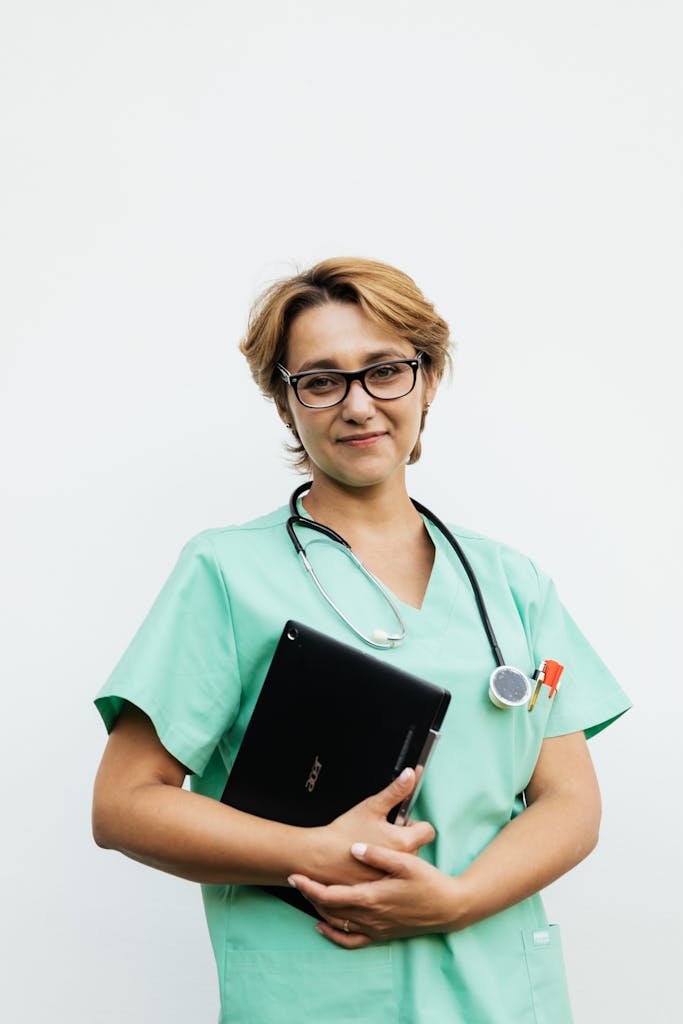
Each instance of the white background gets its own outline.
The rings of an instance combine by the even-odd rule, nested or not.
[[[89,794],[105,735],[91,701],[141,621],[186,540],[202,528],[245,520],[281,504],[296,481],[280,453],[283,434],[272,408],[256,393],[237,349],[251,301],[269,281],[330,255],[364,255],[393,263],[413,276],[451,325],[458,344],[455,376],[432,408],[422,463],[411,471],[410,491],[443,516],[521,547],[554,577],[569,608],[637,706],[592,744],[606,805],[601,843],[593,857],[546,893],[551,918],[561,922],[577,1024],[674,1022],[680,1005],[680,628],[680,419],[682,176],[679,4],[672,2],[344,2],[42,2],[5,3],[1,17],[2,374],[0,382],[2,561],[1,738],[4,765],[0,1011],[8,1024],[215,1021],[217,1010],[215,975],[197,887],[96,849],[89,834]]]

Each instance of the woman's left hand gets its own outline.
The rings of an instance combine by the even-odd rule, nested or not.
[[[454,905],[457,898],[458,880],[447,876],[415,855],[396,852],[383,847],[356,843],[350,850],[357,859],[384,872],[384,876],[376,880],[352,885],[323,885],[303,875],[293,874],[288,881],[309,899],[324,920],[317,927],[321,934],[338,945],[351,949],[390,939],[451,930],[456,927]]]

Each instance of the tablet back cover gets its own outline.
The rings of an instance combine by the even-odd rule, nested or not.
[[[290,620],[285,626],[221,799],[237,809],[276,821],[306,827],[325,825],[360,801],[385,787],[407,766],[416,766],[432,730],[438,732],[450,699],[449,692],[299,623]],[[290,888],[268,887],[270,891],[310,914],[314,912],[303,896]]]

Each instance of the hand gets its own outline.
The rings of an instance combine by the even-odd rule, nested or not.
[[[358,804],[326,826],[317,831],[320,842],[314,870],[309,872],[317,881],[328,884],[339,883],[348,885],[381,877],[382,871],[350,855],[351,844],[358,842],[370,843],[406,854],[414,854],[422,847],[435,839],[435,831],[429,822],[411,822],[407,825],[396,825],[387,821],[387,814],[413,792],[416,781],[414,769],[405,769],[389,786]]]
[[[378,879],[353,885],[323,885],[303,875],[293,874],[288,881],[307,897],[324,920],[317,927],[321,934],[333,942],[348,949],[360,948],[373,942],[430,933],[454,930],[458,927],[458,913],[464,912],[464,893],[458,879],[449,877],[416,856],[355,842],[350,851],[356,859],[382,873]]]

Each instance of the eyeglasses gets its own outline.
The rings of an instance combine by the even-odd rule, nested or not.
[[[332,407],[344,401],[353,382],[358,381],[369,396],[381,400],[388,400],[404,397],[414,389],[418,370],[424,351],[419,351],[414,358],[381,362],[370,365],[359,371],[315,370],[292,375],[279,363],[277,368],[286,382],[293,388],[297,400],[305,407],[320,409]]]

